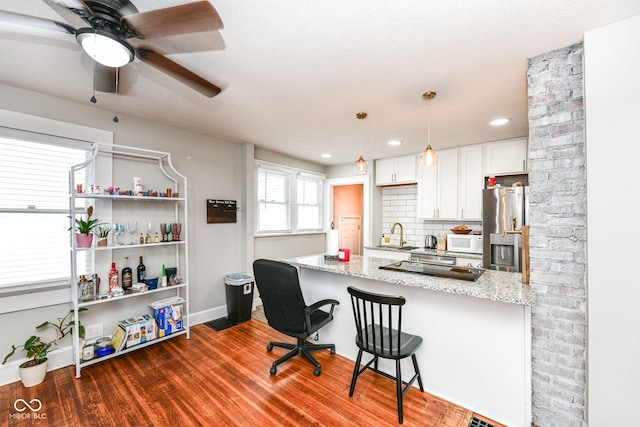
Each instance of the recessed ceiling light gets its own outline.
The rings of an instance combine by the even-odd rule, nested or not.
[[[328,153],[325,153],[321,154],[321,157],[326,158],[331,158],[332,156],[332,155]]]
[[[401,145],[402,143],[402,141],[398,140],[390,140],[389,142],[388,140],[388,145],[394,146]]]
[[[499,126],[507,124],[512,119],[508,118],[497,118],[499,119],[495,119],[490,122],[490,125],[495,126]]]

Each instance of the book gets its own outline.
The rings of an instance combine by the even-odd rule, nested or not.
[[[115,352],[119,351],[123,349],[126,343],[127,333],[124,328],[120,325],[116,325],[112,334],[111,339],[111,344]]]

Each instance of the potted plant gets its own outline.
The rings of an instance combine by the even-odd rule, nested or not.
[[[70,227],[70,230],[75,228],[76,234],[76,241],[77,247],[84,248],[92,247],[91,246],[93,240],[93,236],[92,232],[99,224],[99,220],[95,218],[91,219],[93,212],[93,207],[89,206],[87,209],[87,216],[86,220],[81,217],[79,218],[75,218],[75,227]]]
[[[49,326],[53,327],[56,332],[56,337],[52,340],[48,341],[39,336],[34,335],[29,337],[24,344],[16,346],[12,344],[12,349],[5,357],[2,363],[3,365],[15,354],[17,349],[22,349],[30,360],[23,363],[19,366],[20,377],[25,387],[29,387],[34,386],[43,382],[46,375],[48,364],[48,360],[47,355],[50,348],[60,342],[64,337],[72,332],[75,322],[73,319],[73,309],[63,317],[57,319],[57,322],[51,322],[47,321],[37,326],[35,330],[39,330]],[[84,328],[79,321],[79,338],[84,338],[85,334]],[[88,309],[83,307],[78,310],[79,313]]]
[[[111,227],[107,224],[101,224],[97,226],[93,232],[98,238],[97,246],[102,247],[107,246],[108,241],[107,239],[109,234],[111,230]]]

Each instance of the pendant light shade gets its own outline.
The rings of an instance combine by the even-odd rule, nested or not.
[[[423,166],[428,167],[432,166],[436,161],[436,156],[437,154],[435,150],[434,151],[429,143],[423,152],[422,151],[421,158],[421,162]]]
[[[431,127],[430,124],[430,114],[428,114],[428,125],[427,146],[421,154],[421,164],[425,167],[430,167],[436,164],[437,152],[431,147],[430,142]],[[436,92],[430,91],[426,91],[422,96],[423,99],[427,101],[431,100],[436,97]]]
[[[359,158],[354,164],[354,172],[359,175],[366,174],[367,170],[367,163],[364,159],[362,154],[363,148],[363,143],[361,138],[361,153]],[[355,115],[357,119],[362,120],[367,117],[367,113],[363,112],[359,112]]]

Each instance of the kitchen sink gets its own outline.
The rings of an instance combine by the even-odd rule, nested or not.
[[[418,247],[412,246],[407,246],[387,245],[379,245],[378,248],[389,248],[399,250],[411,250],[418,249]]]

